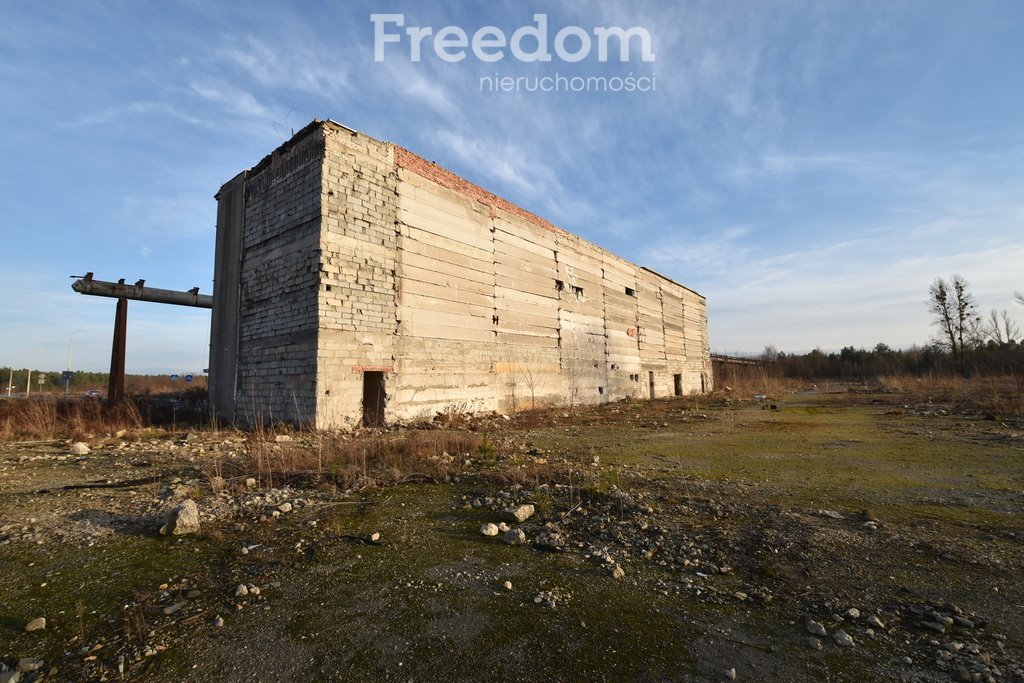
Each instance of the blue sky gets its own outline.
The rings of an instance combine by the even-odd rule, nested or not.
[[[0,199],[3,246],[0,250],[0,363],[60,370],[75,329],[74,367],[102,371],[108,364],[114,301],[73,294],[68,276],[93,271],[98,279],[143,278],[154,287],[211,291],[216,190],[313,118],[331,118],[381,139],[394,141],[637,263],[654,268],[708,296],[712,348],[723,352],[758,351],[770,343],[786,351],[927,342],[933,331],[923,302],[935,276],[962,273],[985,309],[1014,309],[1011,292],[1024,286],[1024,3],[1007,2],[637,2],[378,2],[234,3],[202,2],[7,2],[0,25]],[[410,61],[408,41],[386,45],[383,62],[374,61],[374,13],[403,13],[406,26],[475,30],[493,24],[509,35],[542,12],[549,23],[549,47],[561,27],[639,26],[650,33],[655,60],[645,62],[636,48],[627,61],[595,59],[525,63],[511,56],[489,64],[472,55],[454,64],[437,58],[428,38],[420,62]],[[209,312],[132,302],[129,315],[129,371],[194,371],[206,365]],[[479,79],[492,76],[655,76],[655,90],[645,92],[483,92]]]

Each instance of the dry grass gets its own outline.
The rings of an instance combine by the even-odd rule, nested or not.
[[[64,401],[15,399],[0,401],[0,440],[74,438],[84,438],[86,434],[91,434],[143,428],[145,422],[136,404],[131,401],[125,401],[111,409],[106,409],[101,401]]]
[[[966,378],[949,374],[929,374],[924,376],[895,375],[878,377],[878,381],[885,389],[907,395],[916,402],[929,402],[959,404],[973,406],[999,414],[1014,415],[1024,415],[1024,374]]]
[[[806,386],[808,381],[798,379],[782,377],[767,369],[755,366],[741,366],[737,368],[728,368],[718,376],[712,396],[748,398],[755,395],[762,394],[778,397]]]
[[[413,481],[443,481],[449,478],[465,464],[465,460],[481,461],[496,456],[487,436],[476,433],[443,429],[417,430],[378,433],[368,432],[353,434],[330,431],[305,431],[293,434],[279,433],[269,429],[256,429],[248,433],[244,461],[231,467],[235,469],[225,474],[230,477],[254,476],[262,486],[320,483],[344,489],[361,489]],[[288,436],[287,440],[278,441],[278,436]]]

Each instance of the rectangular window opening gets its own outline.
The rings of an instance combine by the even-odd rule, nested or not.
[[[625,293],[626,295],[631,297],[635,297],[636,294],[635,289],[629,287],[625,287]]]
[[[564,289],[564,282],[561,280],[557,280],[556,278],[555,283],[556,292],[557,291],[563,291]]]

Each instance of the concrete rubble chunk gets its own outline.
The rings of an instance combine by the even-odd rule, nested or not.
[[[822,624],[809,618],[808,618],[805,623],[806,628],[809,633],[814,636],[823,637],[827,636],[827,632]]]
[[[505,509],[500,512],[500,516],[501,520],[512,523],[521,523],[533,516],[535,509],[532,504],[524,504]]]
[[[23,673],[29,673],[37,671],[42,668],[44,664],[44,660],[37,658],[26,657],[19,660],[17,666],[17,671]]]
[[[159,530],[162,535],[185,535],[195,533],[200,530],[200,523],[198,507],[193,499],[185,499],[171,510],[167,515],[165,525]]]
[[[90,453],[90,449],[85,443],[81,442],[75,442],[70,448],[70,453],[73,455],[86,455]]]
[[[25,627],[25,631],[30,632],[40,630],[45,630],[47,623],[45,617],[39,617],[31,620]]]
[[[853,647],[854,643],[853,638],[843,630],[838,630],[834,636],[834,642],[841,647]]]
[[[481,534],[485,536],[492,537],[496,537],[499,533],[498,526],[493,523],[487,523],[482,526],[480,530]]]
[[[526,535],[522,530],[517,528],[518,529],[511,529],[504,534],[502,538],[503,542],[510,545],[520,545],[526,543]]]

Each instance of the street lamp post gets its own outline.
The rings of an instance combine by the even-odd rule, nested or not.
[[[84,332],[87,330],[81,329],[72,332],[69,338],[67,357],[66,373],[64,383],[64,397],[67,398],[69,393],[69,387],[71,379],[70,371],[71,371],[72,346],[74,335],[80,332]]]
[[[30,397],[31,376],[32,372],[31,366],[32,362],[32,357],[39,348],[36,348],[29,352],[27,367],[28,366],[27,372],[26,389],[26,398]]]

